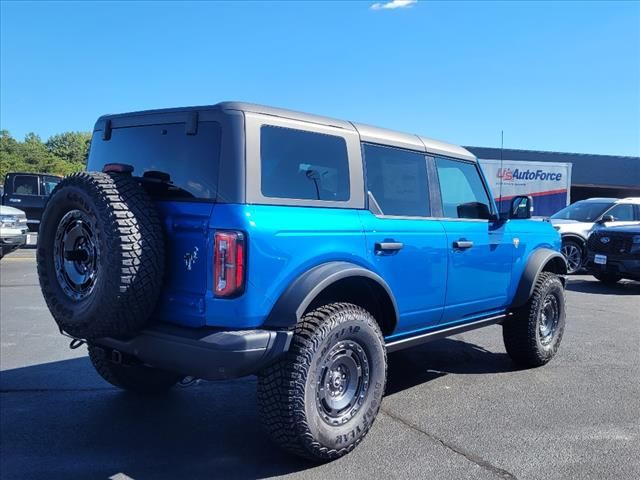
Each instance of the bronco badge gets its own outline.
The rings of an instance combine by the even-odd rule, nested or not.
[[[186,267],[188,271],[191,271],[192,267],[192,266],[196,261],[198,257],[198,246],[194,247],[193,252],[187,252],[184,256],[184,262]]]

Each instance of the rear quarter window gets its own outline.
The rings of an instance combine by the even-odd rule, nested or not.
[[[313,200],[342,201],[349,200],[350,195],[348,158],[346,142],[342,137],[287,128],[264,125],[261,129],[260,138],[261,188],[262,194],[266,197]]]
[[[172,188],[168,192],[168,196],[197,198],[202,199],[215,199],[217,194],[221,133],[220,123],[215,122],[199,122],[196,135],[186,134],[184,123],[138,126],[112,129],[110,140],[103,140],[101,131],[94,132],[87,166],[88,170],[101,171],[106,163],[121,163],[130,165],[134,168],[133,175],[142,177],[148,171],[159,171],[169,175]]]

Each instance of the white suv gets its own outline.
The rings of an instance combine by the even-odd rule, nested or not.
[[[27,219],[25,213],[21,210],[8,206],[0,205],[0,258],[12,251],[26,244],[27,236]]]
[[[589,234],[596,224],[611,226],[624,225],[640,221],[640,197],[632,197],[624,199],[604,198],[592,198],[579,201],[570,205],[551,216],[550,220],[554,227],[562,235],[562,252],[568,261],[568,273],[578,272],[583,265],[586,253],[586,241]]]

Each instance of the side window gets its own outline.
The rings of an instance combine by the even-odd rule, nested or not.
[[[367,183],[367,189],[375,199],[384,215],[405,216],[430,216],[430,210],[428,181],[425,155],[418,153],[387,147],[364,144],[363,149]]]
[[[14,193],[18,195],[39,195],[38,182],[38,177],[34,175],[16,175],[14,178]]]
[[[605,213],[605,215],[612,215],[616,221],[634,221],[634,210],[632,204],[618,204]]]
[[[347,201],[350,197],[348,157],[346,142],[342,137],[286,128],[263,125],[261,129],[260,151],[261,159],[261,190],[263,195],[267,197],[332,201]]]
[[[60,181],[60,179],[59,178],[51,177],[44,177],[42,183],[43,190],[42,194],[45,195],[50,195],[54,189]]]
[[[476,165],[471,163],[441,158],[436,158],[436,165],[440,186],[444,217],[451,218],[482,219],[488,219],[491,211],[491,204]]]

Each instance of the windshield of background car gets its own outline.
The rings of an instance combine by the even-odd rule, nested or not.
[[[594,222],[609,208],[614,204],[611,202],[589,202],[579,201],[563,209],[550,217],[553,219],[560,219],[573,220],[583,222]]]
[[[221,137],[221,125],[216,122],[199,122],[196,134],[187,134],[183,123],[138,126],[112,129],[110,140],[103,140],[102,131],[94,132],[91,144],[87,170],[92,171],[102,171],[105,164],[112,163],[128,164],[134,168],[133,176],[144,177],[145,173],[153,171],[168,174],[170,179],[165,196],[179,198],[216,199]]]

